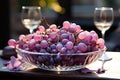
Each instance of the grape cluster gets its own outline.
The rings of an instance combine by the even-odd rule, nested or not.
[[[59,53],[60,54],[78,54],[83,53],[96,51],[100,49],[103,49],[104,47],[104,43],[105,43],[103,39],[98,37],[98,34],[94,31],[92,31],[82,30],[80,25],[78,25],[75,23],[71,23],[68,21],[64,21],[62,27],[60,28],[54,24],[50,25],[49,28],[45,29],[45,27],[41,25],[42,26],[39,26],[37,30],[34,33],[25,35],[21,34],[19,37],[19,40],[11,39],[8,41],[8,45],[14,47],[15,49],[16,45],[19,45],[19,49],[20,48],[24,50],[35,52],[46,53],[55,54]]]

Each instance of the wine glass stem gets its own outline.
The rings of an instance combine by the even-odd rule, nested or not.
[[[101,69],[104,69],[104,65],[106,61],[102,61],[102,65]]]
[[[33,31],[33,30],[31,29],[29,30],[32,35]]]
[[[102,37],[105,41],[105,31],[103,29],[102,33]]]

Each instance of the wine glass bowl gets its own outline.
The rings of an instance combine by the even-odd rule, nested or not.
[[[94,13],[94,23],[97,29],[101,31],[102,35],[103,39],[104,38],[105,32],[110,28],[113,23],[114,16],[113,12],[113,8],[105,7],[99,7],[101,8],[97,7],[99,8],[95,8]]]
[[[42,17],[41,11],[41,7],[37,6],[22,6],[22,12],[21,19],[24,26],[25,27],[30,30],[28,31],[31,33],[33,33],[34,29],[36,29],[39,25],[41,23]]]

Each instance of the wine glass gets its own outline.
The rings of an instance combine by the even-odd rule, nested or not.
[[[29,29],[29,32],[32,33],[33,33],[34,29],[36,29],[39,25],[41,23],[42,17],[41,11],[41,7],[37,6],[22,6],[22,12],[21,19],[24,26],[28,29]]]
[[[101,31],[102,35],[102,38],[105,40],[104,36],[105,38],[105,33],[111,26],[113,24],[114,16],[113,8],[109,7],[97,7],[96,9],[95,7],[94,14],[94,23],[97,29]],[[112,58],[109,57],[104,53],[100,59],[99,60],[103,62],[102,67],[103,68],[104,63],[107,61],[111,60]]]

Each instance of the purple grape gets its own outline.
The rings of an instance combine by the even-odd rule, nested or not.
[[[17,44],[19,44],[19,48],[22,48],[23,50],[23,45],[26,43],[22,40],[19,40]]]
[[[35,49],[33,50],[31,51],[33,52],[37,52],[39,51]]]
[[[66,30],[62,29],[61,31],[60,29],[60,34],[58,35],[60,35],[67,32]]]
[[[90,30],[90,34],[93,34],[91,35],[96,34],[96,32],[92,30],[91,32]]]
[[[56,54],[58,51],[56,49],[52,49],[51,52],[52,53]]]
[[[79,50],[78,49],[76,53],[79,54],[82,52]]]
[[[19,37],[19,39],[20,41],[24,39],[25,37],[25,35],[21,34]]]
[[[106,70],[102,68],[100,68],[96,71],[98,74],[105,73]]]
[[[38,28],[40,32],[41,33],[45,32],[45,30],[44,26],[39,26]]]
[[[61,56],[59,52],[56,57],[57,62],[59,62],[61,60]]]
[[[58,53],[58,54],[54,56],[54,60],[56,65],[60,65],[61,57],[60,53]]]
[[[67,50],[67,54],[74,54],[74,50]]]
[[[78,39],[80,39],[81,40],[85,38],[85,32],[82,32],[78,34]]]
[[[66,54],[67,49],[65,48],[67,47],[62,47],[60,51],[61,54]]]
[[[62,39],[62,41],[61,41],[63,45],[64,45],[70,40],[66,39]]]
[[[21,69],[22,65],[21,66],[22,62],[21,61],[13,56],[12,55],[8,64],[7,63],[7,68],[10,70],[17,71]]]
[[[100,49],[103,49],[104,47],[105,42],[104,39],[100,38],[99,38],[96,43],[97,43]]]
[[[41,57],[43,56],[38,56],[38,58],[37,58],[40,64],[44,62],[43,58]]]
[[[51,44],[50,47],[52,49],[56,49],[56,45],[55,44]]]
[[[8,41],[8,45],[14,48],[15,48],[17,43],[15,39],[11,39]]]
[[[92,40],[90,43],[90,46],[93,47],[91,48],[96,47],[96,42]]]
[[[69,64],[70,66],[74,65],[74,60],[72,59],[70,59]]]
[[[61,38],[62,39],[68,39],[69,38],[69,34],[67,33],[63,33],[61,36],[60,34]]]
[[[51,52],[51,48],[49,47],[47,47],[47,52]]]
[[[49,35],[50,38],[52,39],[56,38],[57,34],[57,32],[51,32]]]
[[[36,43],[34,39],[32,39],[29,41],[29,45],[35,45],[35,43]]]
[[[50,59],[50,64],[53,65],[54,64],[54,60],[52,56]]]
[[[92,35],[91,34],[87,34],[85,37],[85,39],[89,44],[92,39]]]
[[[12,57],[11,55],[10,60],[12,64],[13,67],[14,65],[13,64],[15,63],[16,59],[13,55]]]
[[[24,48],[24,50],[29,51],[31,50],[27,47],[28,48]]]
[[[83,38],[80,42],[85,44],[87,45],[91,44],[90,43],[88,40],[84,39]]]
[[[42,40],[43,38],[43,36],[39,35],[34,35],[34,40],[37,42]]]
[[[51,43],[53,41],[51,40],[53,39],[49,38],[47,39],[48,43]]]
[[[47,41],[48,39],[48,35],[43,35],[45,36],[42,35],[43,38],[42,41],[43,39]]]
[[[74,42],[68,41],[65,46],[68,50],[72,49],[74,44],[72,43]]]
[[[49,27],[52,31],[56,31],[57,30],[57,26],[54,24],[50,25]]]
[[[75,42],[75,38],[74,34],[70,34],[69,37],[69,41],[72,41],[74,43]]]
[[[40,49],[40,53],[46,53],[46,49]]]
[[[30,34],[26,35],[26,37],[22,40],[26,42],[31,40],[32,39],[34,35],[33,34]]]
[[[63,28],[68,29],[70,26],[71,25],[69,21],[64,21],[63,24]]]
[[[98,35],[97,34],[93,34],[92,37],[92,41],[97,41],[98,39]]]
[[[57,43],[56,48],[59,52],[63,46],[62,43],[58,42],[60,43]]]
[[[56,36],[53,40],[52,38],[52,44],[57,43],[59,40],[58,36],[57,38]]]
[[[48,42],[46,40],[42,40],[40,44],[41,46],[41,48],[47,48],[48,46]]]
[[[69,32],[71,33],[75,33],[76,29],[76,24],[74,23],[72,23],[69,28]]]
[[[92,47],[88,45],[87,47],[87,51],[90,52],[92,51]]]
[[[77,46],[74,46],[73,49],[74,53],[76,53],[78,49]]]
[[[78,34],[81,30],[81,27],[78,25],[76,25],[76,31]]]
[[[31,51],[35,49],[35,40],[33,39],[31,39],[29,43],[28,47]]]
[[[78,49],[82,52],[86,52],[87,50],[87,45],[83,43],[79,43],[78,45]]]
[[[23,49],[28,48],[28,45],[27,44],[23,44],[23,48],[22,46]]]
[[[41,48],[41,45],[37,43],[36,45],[35,43],[35,48],[38,52]]]

